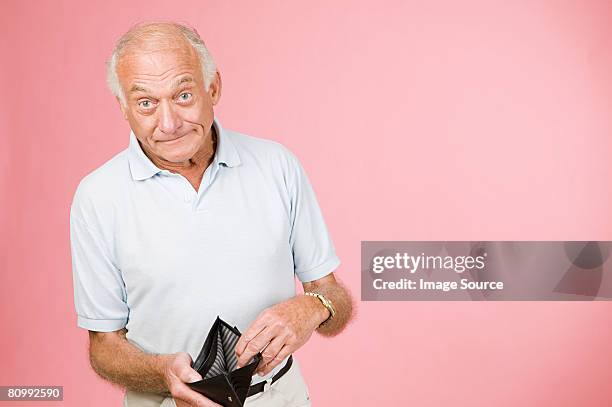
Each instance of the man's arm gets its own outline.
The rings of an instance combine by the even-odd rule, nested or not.
[[[243,334],[236,346],[236,353],[239,359],[238,366],[245,366],[254,355],[261,351],[263,357],[258,368],[258,374],[263,375],[268,373],[286,357],[301,347],[311,336],[315,330],[326,336],[334,336],[342,331],[353,315],[353,305],[351,297],[347,289],[335,279],[335,274],[331,273],[324,277],[311,282],[303,283],[304,290],[316,292],[322,294],[332,302],[336,315],[323,326],[319,327],[329,316],[329,312],[317,298],[301,294],[264,310]]]
[[[318,280],[303,283],[304,292],[315,292],[323,295],[332,302],[335,312],[335,316],[324,325],[318,328],[317,331],[321,335],[330,337],[339,334],[346,326],[352,317],[354,311],[352,299],[348,290],[339,282],[335,278],[334,274],[332,273]],[[320,306],[322,305],[318,299],[309,296]],[[325,315],[329,316],[329,310]]]
[[[170,392],[179,407],[184,406],[221,407],[190,388],[184,383],[201,380],[201,376],[191,367],[191,358],[188,353],[180,352],[175,354],[161,355],[145,353],[129,342],[125,336],[126,329],[111,332],[99,332],[89,331],[90,344],[89,349],[91,366],[98,375],[107,380],[131,390],[142,392],[149,392],[162,394]]]

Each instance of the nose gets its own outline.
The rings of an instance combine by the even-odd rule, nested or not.
[[[170,135],[175,133],[182,125],[182,121],[175,109],[170,102],[163,100],[160,104],[158,108],[159,116],[158,120],[159,120],[158,126],[160,131],[165,134]]]

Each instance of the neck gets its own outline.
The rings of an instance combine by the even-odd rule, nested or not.
[[[201,176],[213,160],[217,144],[217,136],[213,125],[211,128],[201,148],[196,152],[192,158],[184,162],[172,162],[147,155],[158,168],[167,170],[171,172],[180,174],[188,178],[196,176]]]

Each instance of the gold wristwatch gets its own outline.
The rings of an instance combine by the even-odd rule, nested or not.
[[[334,317],[336,312],[331,301],[323,295],[315,292],[304,292],[305,295],[311,296],[317,298],[323,305],[329,311],[330,315],[328,318],[319,325],[319,328],[323,326],[327,323]]]

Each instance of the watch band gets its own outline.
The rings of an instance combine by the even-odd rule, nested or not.
[[[328,310],[330,314],[328,318],[319,325],[319,328],[325,325],[326,324],[335,316],[336,312],[332,303],[329,299],[322,294],[314,292],[304,292],[305,295],[311,296],[317,298],[322,304]]]

